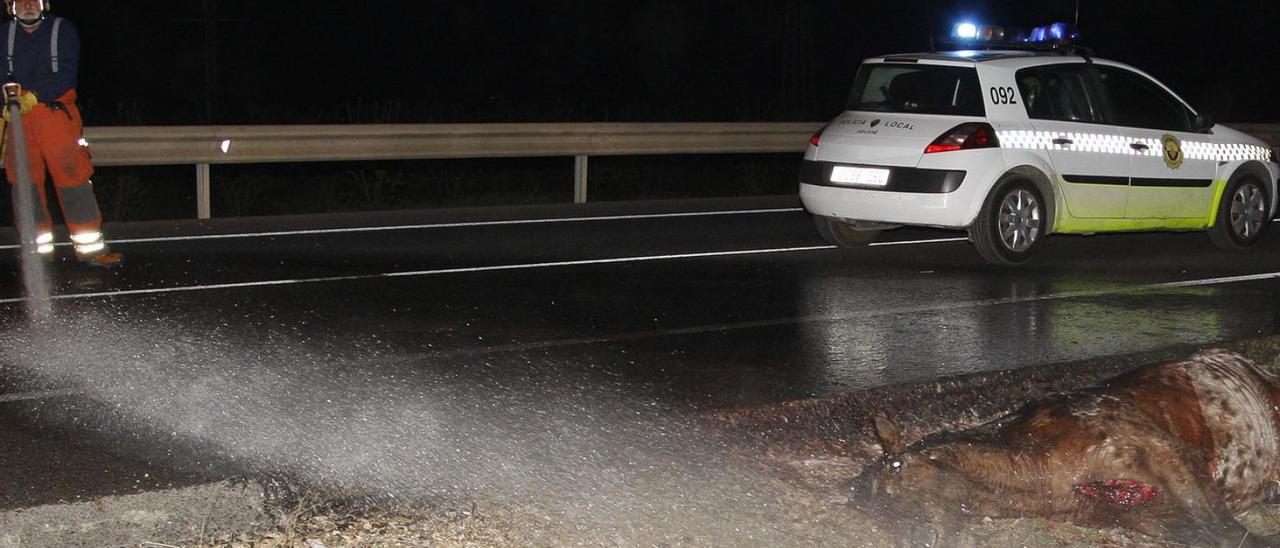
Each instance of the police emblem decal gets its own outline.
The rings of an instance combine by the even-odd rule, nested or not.
[[[1165,134],[1162,136],[1163,152],[1163,158],[1168,168],[1176,170],[1183,164],[1184,156],[1179,139],[1175,136],[1171,134]]]

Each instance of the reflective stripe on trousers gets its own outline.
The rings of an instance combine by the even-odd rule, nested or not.
[[[52,232],[43,232],[38,234],[36,241],[36,252],[43,255],[47,255],[54,252],[54,236]]]
[[[87,232],[72,233],[71,238],[77,254],[82,255],[89,255],[103,251],[105,247],[102,231],[89,231]]]

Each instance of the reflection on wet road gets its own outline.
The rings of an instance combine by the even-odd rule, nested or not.
[[[468,368],[478,360],[522,371],[587,367],[651,392],[708,405],[755,402],[1190,344],[1202,344],[1276,332],[1280,263],[1274,237],[1249,254],[1218,251],[1199,233],[1052,238],[1040,258],[1023,269],[984,266],[968,244],[954,232],[890,231],[879,245],[858,251],[834,250],[817,239],[805,215],[787,199],[655,206],[636,204],[491,212],[422,213],[377,227],[321,227],[287,231],[266,221],[224,221],[221,227],[120,227],[113,235],[132,261],[126,270],[106,275],[63,268],[57,281],[60,314],[106,309],[122,321],[157,321],[189,331],[257,341],[264,331],[289,333],[295,344],[370,349],[334,367],[358,367],[365,361],[415,368]],[[0,309],[11,326],[19,317],[17,280],[11,275],[0,281]]]

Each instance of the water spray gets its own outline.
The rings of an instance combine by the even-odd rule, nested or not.
[[[530,508],[567,533],[650,545],[685,536],[733,545],[806,545],[787,537],[791,530],[776,525],[777,484],[737,461],[683,409],[638,392],[628,383],[592,372],[594,358],[532,362],[522,354],[444,362],[383,345],[360,347],[368,335],[352,324],[312,333],[282,330],[276,320],[246,316],[220,327],[161,317],[143,306],[112,310],[96,308],[51,317],[49,327],[20,326],[6,332],[6,345],[0,345],[0,362],[37,373],[47,386],[69,387],[81,394],[39,408],[41,424],[67,425],[117,454],[197,475],[205,470],[240,469],[252,476],[284,477],[318,496],[383,505],[473,501]]]
[[[35,210],[39,199],[32,181],[24,131],[22,131],[22,114],[19,100],[22,90],[20,84],[8,83],[3,85],[4,105],[10,122],[4,138],[13,147],[14,165],[16,182],[13,186],[13,194],[15,223],[21,244],[19,261],[24,285],[26,291],[28,319],[36,323],[42,323],[52,315],[50,289],[43,262],[37,252]]]

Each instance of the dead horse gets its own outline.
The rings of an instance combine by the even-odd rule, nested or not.
[[[962,518],[1038,516],[1069,521],[1088,527],[1124,526],[1153,536],[1166,536],[1189,542],[1213,541],[1236,547],[1243,540],[1267,546],[1280,539],[1252,537],[1234,517],[1272,493],[1280,464],[1280,383],[1242,355],[1223,350],[1207,350],[1182,361],[1142,367],[1088,388],[1032,402],[1014,413],[970,430],[933,436],[907,448],[895,423],[880,415],[874,425],[885,454],[854,482],[857,500],[910,521],[913,534],[948,535]]]

